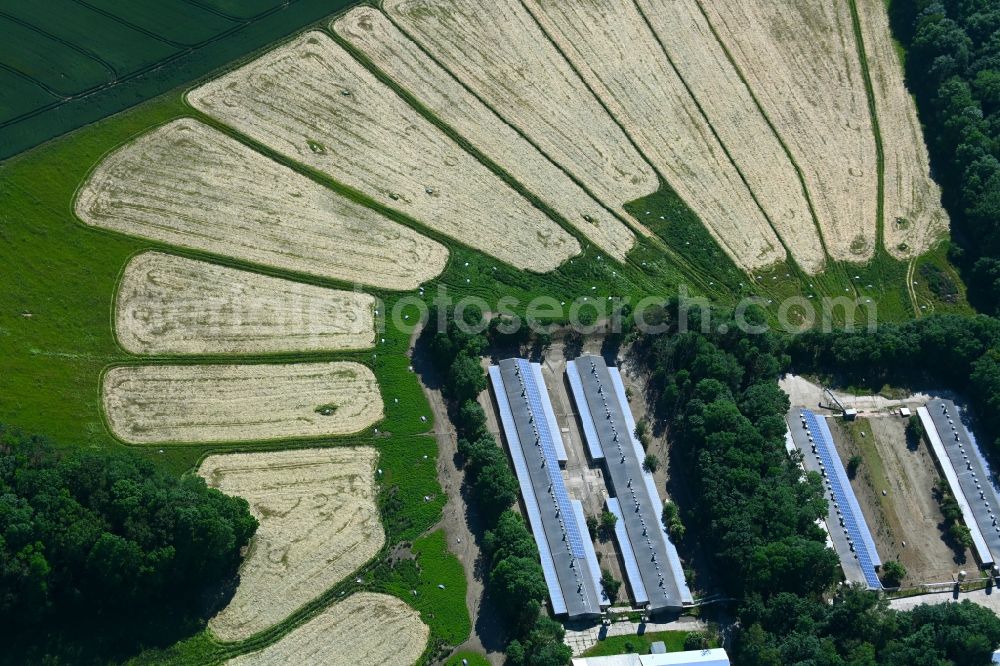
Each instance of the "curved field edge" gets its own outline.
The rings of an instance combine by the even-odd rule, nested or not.
[[[337,283],[270,270],[88,228],[72,216],[75,189],[105,153],[151,127],[191,113],[178,95],[149,102],[127,113],[99,123],[0,166],[0,198],[4,211],[0,229],[0,252],[5,264],[22,277],[20,283],[0,294],[4,314],[0,322],[0,346],[7,371],[0,378],[0,388],[15,398],[0,405],[0,418],[66,441],[108,445],[109,438],[99,415],[99,375],[105,366],[138,362],[118,347],[112,334],[111,309],[120,272],[133,254],[152,249],[323,286],[342,287]],[[692,295],[705,295],[725,304],[751,294],[774,296],[802,294],[809,284],[778,270],[765,289],[752,286],[748,276],[736,273],[713,279],[720,267],[716,261],[693,254],[686,242],[658,228],[677,254],[687,254],[687,264],[697,264],[697,272],[676,264],[656,246],[641,239],[625,267],[586,253],[551,274],[535,277],[450,242],[452,257],[444,274],[429,286],[445,286],[455,295],[470,295],[490,299],[509,294],[524,303],[541,294],[570,299],[585,293],[595,298],[675,295],[679,285],[688,284]],[[407,373],[407,339],[388,326],[385,344],[379,342],[372,354],[307,355],[311,359],[358,360],[372,366],[384,387],[395,383],[390,379]],[[811,280],[830,294],[839,294],[866,278],[903,276],[902,265],[884,256],[864,268],[848,264]],[[879,315],[888,319],[910,317],[911,307],[898,307],[906,298],[901,279],[879,296],[886,302]],[[399,423],[390,404],[384,429],[401,434],[428,430],[419,420]],[[375,291],[389,313],[403,295]],[[19,377],[39,377],[41,385],[30,385]],[[408,392],[422,404],[415,381]],[[52,416],[41,417],[54,405],[61,406]],[[258,360],[277,360],[280,356],[261,356]]]
[[[212,488],[246,499],[259,525],[239,569],[239,583],[232,600],[209,621],[209,631],[223,642],[238,642],[278,623],[316,594],[316,589],[324,589],[339,583],[379,552],[386,541],[377,505],[375,478],[378,452],[374,447],[350,447],[345,446],[259,453],[214,455],[207,457],[195,472]]]
[[[11,398],[0,403],[0,420],[48,435],[67,445],[117,447],[100,418],[99,378],[104,367],[141,362],[120,349],[114,341],[110,316],[120,273],[132,255],[155,249],[327,287],[339,285],[299,275],[289,275],[91,229],[76,220],[71,212],[75,189],[104,153],[154,126],[191,113],[177,91],[102,122],[88,127],[0,165],[0,260],[21,279],[0,293],[0,393]],[[432,415],[406,359],[409,337],[390,328],[374,353],[283,357],[288,360],[357,360],[372,367],[381,384],[395,388],[385,393],[387,415],[378,438],[373,431],[311,445],[326,446],[352,443],[377,446],[385,474],[380,500],[384,524],[392,544],[416,539],[437,522],[444,504],[432,465],[423,465],[421,456],[437,457],[433,438],[413,435],[429,431]],[[524,300],[543,293],[564,296],[583,293],[639,295],[676,293],[677,284],[693,281],[656,246],[646,243],[632,252],[636,259],[625,268],[587,256],[549,276],[528,275],[451,243],[454,259],[436,284],[446,286],[455,293],[491,298],[510,293]],[[260,445],[170,447],[161,453],[153,446],[137,450],[177,475],[192,469],[205,454],[233,451],[259,451],[301,447],[299,442],[276,442]],[[165,654],[142,655],[164,660],[205,649],[219,655],[219,646],[202,633]],[[744,291],[736,284],[716,282],[717,291],[691,290],[733,304]],[[899,273],[900,263],[890,262],[865,269],[864,275]],[[355,583],[323,593],[315,608],[332,602]],[[772,291],[801,290],[797,280],[781,278]],[[382,294],[388,311],[402,301],[400,294]],[[845,277],[829,276],[829,292],[835,292],[845,283]],[[847,281],[857,274],[851,264],[843,268]],[[394,513],[389,501],[400,497],[402,509]],[[174,356],[142,361],[143,363],[175,361]],[[948,267],[943,251],[935,261]],[[220,359],[204,358],[193,362],[212,362]],[[910,316],[904,307],[898,318]],[[270,355],[253,360],[277,360]],[[391,401],[400,398],[398,409]]]

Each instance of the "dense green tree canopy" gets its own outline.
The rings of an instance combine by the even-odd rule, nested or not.
[[[169,617],[175,623],[189,617],[196,621],[205,594],[236,572],[242,550],[258,527],[245,501],[208,488],[199,476],[172,477],[134,454],[82,452],[61,456],[41,440],[0,425],[0,624],[14,636],[43,638],[65,627],[72,634],[99,627],[110,639],[126,627],[140,633]]]

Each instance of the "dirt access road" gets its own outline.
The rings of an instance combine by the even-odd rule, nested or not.
[[[434,421],[434,435],[438,443],[438,458],[437,465],[439,482],[447,499],[440,522],[434,529],[441,528],[445,531],[448,548],[460,561],[466,574],[467,589],[466,600],[473,626],[471,638],[455,649],[481,653],[486,655],[492,665],[501,666],[504,660],[503,650],[505,643],[503,630],[498,621],[499,614],[491,609],[490,601],[484,598],[484,564],[479,542],[484,532],[480,518],[467,502],[467,491],[464,485],[464,471],[457,466],[457,436],[449,417],[446,404],[440,390],[440,382],[423,349],[416,344],[420,334],[419,330],[412,335],[409,353],[422,388],[431,408]],[[488,416],[493,414],[488,402],[490,398],[487,389],[480,398]],[[489,427],[499,441],[495,422],[490,422]]]

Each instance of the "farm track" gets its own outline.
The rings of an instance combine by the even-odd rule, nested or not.
[[[70,49],[97,63],[108,71],[112,76],[110,83],[112,85],[119,80],[119,74],[115,67],[95,53],[87,49],[69,41],[52,34],[43,29],[29,22],[7,13],[0,10],[0,16],[10,21],[28,29]],[[22,73],[27,77],[42,86],[41,82],[27,74]]]
[[[143,34],[151,38],[165,43],[180,49],[191,48],[198,45],[189,45],[173,41],[163,36],[143,28],[120,17],[88,3],[83,0],[72,0],[73,2],[94,12],[102,15],[118,23]]]

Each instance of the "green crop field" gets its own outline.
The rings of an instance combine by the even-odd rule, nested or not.
[[[200,0],[196,2],[185,0],[52,0],[40,3],[0,0],[0,121],[0,161],[26,149],[196,79],[357,1],[353,0]]]

